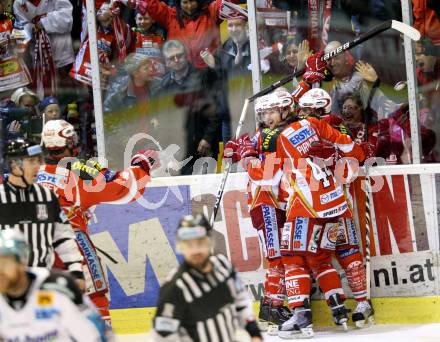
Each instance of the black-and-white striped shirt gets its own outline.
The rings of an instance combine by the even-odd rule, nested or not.
[[[185,263],[180,266],[169,281],[164,284],[160,291],[158,306],[154,323],[155,341],[172,341],[189,339],[198,342],[222,342],[235,341],[234,336],[239,325],[246,328],[249,323],[256,327],[250,298],[245,288],[238,277],[236,271],[224,255],[219,254],[210,257],[214,269],[208,273],[202,273]],[[259,332],[254,330],[250,332],[259,337]]]
[[[22,188],[14,186],[7,180],[2,184],[0,184],[0,229],[19,229],[25,236],[30,247],[28,265],[35,267],[44,267],[51,268],[55,260],[54,249],[73,275],[80,277],[82,276],[82,268],[81,264],[83,260],[82,256],[75,241],[75,236],[73,230],[60,206],[56,195],[48,189],[38,184],[34,184],[26,188]]]

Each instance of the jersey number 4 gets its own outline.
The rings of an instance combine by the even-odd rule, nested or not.
[[[329,169],[324,165],[320,166],[313,162],[310,158],[306,158],[307,163],[308,163],[311,168],[313,177],[315,179],[319,182],[319,181],[322,182],[322,187],[325,188],[329,187],[331,184],[330,180],[333,179],[333,175]]]

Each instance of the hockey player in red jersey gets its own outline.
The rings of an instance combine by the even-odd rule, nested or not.
[[[43,126],[42,141],[48,154],[46,164],[42,166],[38,175],[38,182],[52,189],[58,196],[61,205],[75,231],[77,242],[86,260],[85,270],[87,292],[104,317],[109,320],[108,300],[105,295],[108,291],[108,287],[100,261],[95,248],[88,234],[89,208],[100,203],[121,204],[131,202],[141,196],[150,178],[149,174],[152,167],[158,165],[155,151],[148,150],[140,151],[132,158],[130,167],[122,171],[114,172],[106,168],[102,168],[98,163],[91,161],[84,163],[75,158],[77,140],[75,131],[72,125],[63,120],[51,120]]]
[[[252,224],[258,231],[268,265],[264,287],[264,296],[261,301],[259,315],[260,327],[264,330],[268,328],[268,335],[278,334],[278,326],[285,322],[291,315],[290,311],[284,306],[285,292],[284,275],[285,271],[281,260],[280,245],[281,230],[285,221],[285,210],[286,202],[279,185],[280,178],[282,174],[281,170],[273,176],[272,184],[268,184],[258,180],[250,173],[248,180],[248,202]],[[255,109],[260,127],[252,139],[246,134],[235,140],[228,142],[225,147],[225,156],[232,157],[233,163],[253,156],[257,157],[263,161],[268,154],[275,153],[278,136],[287,125],[293,102],[292,98],[288,92],[280,89],[270,94],[258,98],[255,104]],[[261,170],[251,170],[257,172]]]
[[[363,160],[365,156],[362,148],[354,144],[350,137],[337,131],[322,120],[308,116],[312,111],[305,107],[300,110],[300,117],[283,130],[277,139],[276,154],[268,156],[264,161],[254,160],[248,161],[247,170],[249,175],[258,175],[260,181],[269,181],[268,177],[273,177],[279,170],[283,170],[283,182],[289,194],[288,204],[286,210],[287,221],[284,226],[281,241],[281,251],[285,272],[286,288],[289,306],[294,309],[294,315],[280,327],[279,336],[289,338],[299,333],[306,337],[313,336],[310,306],[310,280],[309,267],[318,283],[331,307],[336,324],[344,324],[347,320],[346,310],[343,304],[344,295],[339,277],[331,264],[331,255],[335,251],[340,216],[351,217],[351,213],[340,185],[336,183],[332,172],[322,163],[316,162],[314,157],[320,157],[325,149],[315,148],[310,152],[313,144],[327,141],[337,146],[344,155]],[[325,100],[320,103],[324,106],[331,104]]]
[[[343,269],[346,275],[348,283],[354,297],[358,304],[352,315],[352,319],[356,326],[361,328],[367,320],[372,320],[373,310],[367,298],[367,289],[365,267],[362,255],[359,248],[359,242],[356,229],[353,218],[349,217],[343,217],[339,219],[339,227],[337,237],[335,252],[336,259]],[[300,117],[310,117],[320,118],[343,133],[348,133],[343,121],[338,117],[330,114],[331,102],[330,95],[324,90],[319,88],[315,88],[308,91],[299,99]],[[314,144],[308,152],[321,158],[326,159],[325,163],[332,172],[335,173],[335,164],[339,161],[341,155],[337,150],[333,144]],[[363,149],[367,154],[367,157],[373,156],[376,152],[386,150],[380,147],[383,142],[384,136],[380,137],[376,134],[366,143],[362,143]],[[353,208],[353,201],[349,187],[349,183],[346,183],[341,186],[349,208]],[[350,164],[346,163],[344,168],[350,168]],[[344,176],[347,176],[347,170],[344,170]]]

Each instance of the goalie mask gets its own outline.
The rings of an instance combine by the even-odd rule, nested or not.
[[[299,100],[299,114],[300,118],[305,118],[311,116],[319,117],[322,115],[331,113],[331,104],[332,104],[330,95],[324,90],[320,88],[313,88],[305,93]]]

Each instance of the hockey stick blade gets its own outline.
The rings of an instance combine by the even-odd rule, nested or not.
[[[420,40],[421,36],[420,32],[416,29],[402,22],[394,20],[392,20],[392,22],[391,27],[396,30],[403,34],[411,39],[411,40],[416,41]]]

